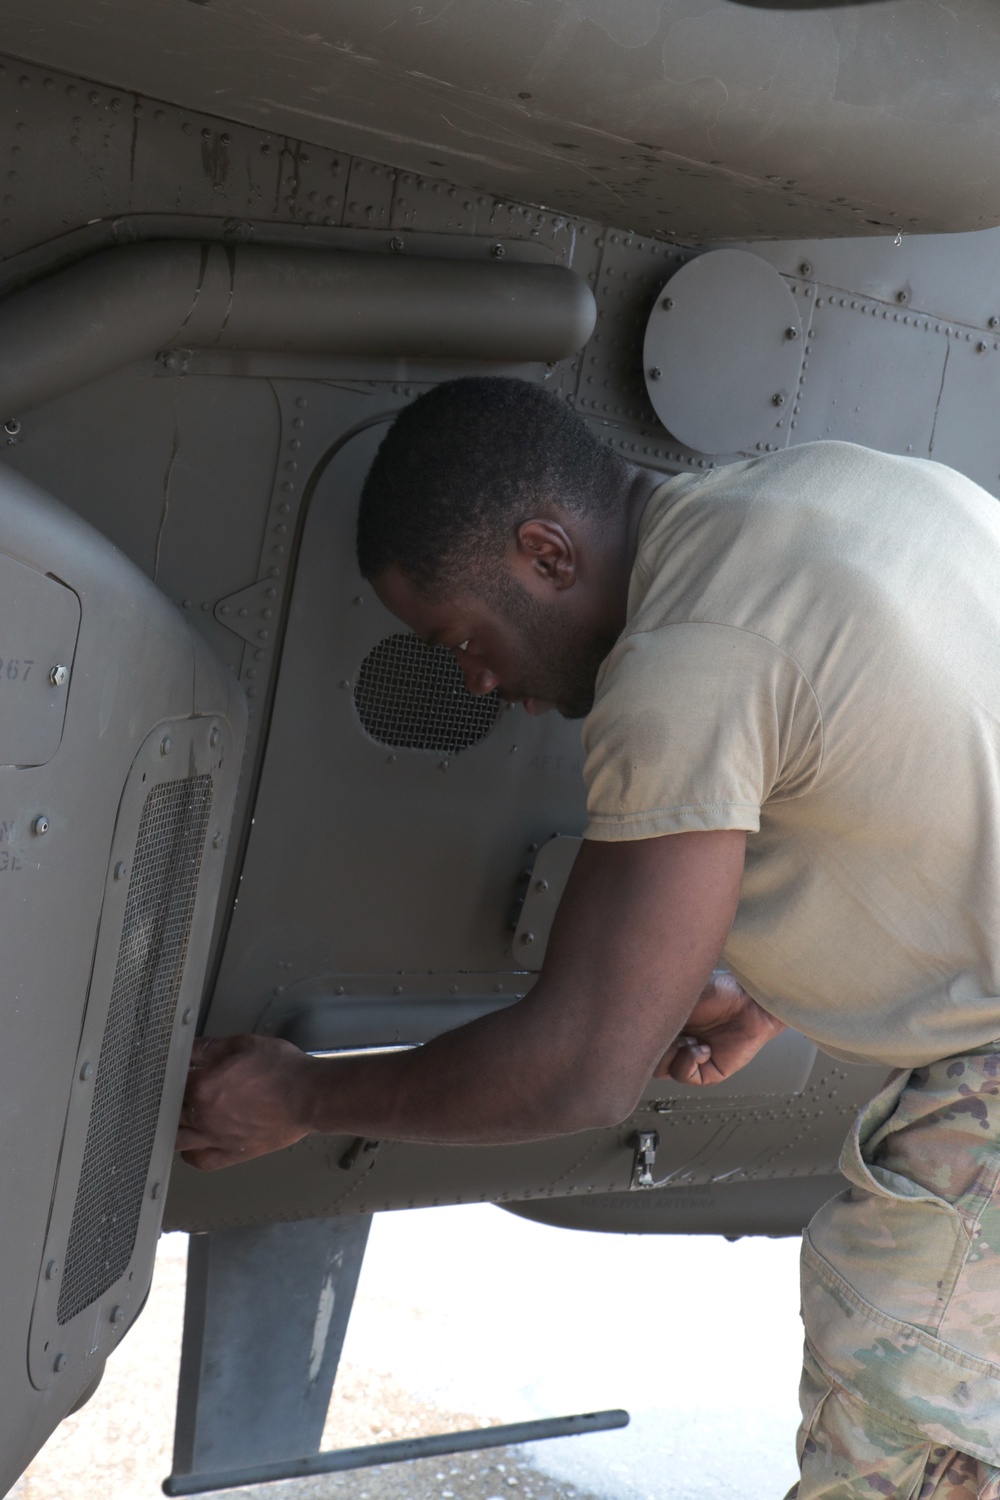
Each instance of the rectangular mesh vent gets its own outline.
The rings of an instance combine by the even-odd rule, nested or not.
[[[139,827],[108,1015],[97,1072],[81,1172],[67,1248],[57,1316],[61,1326],[103,1295],[123,1274],[133,1253],[157,1123],[177,999],[183,974],[212,799],[212,777],[207,774],[155,786],[146,798]]]

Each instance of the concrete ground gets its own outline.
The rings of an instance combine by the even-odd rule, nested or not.
[[[581,1235],[524,1222],[489,1206],[381,1215],[374,1225],[323,1444],[325,1448],[620,1405],[632,1411],[632,1425],[623,1431],[260,1487],[253,1500],[624,1500],[779,1500],[795,1477],[793,1450],[800,1341],[796,1241]],[[154,1500],[169,1466],[183,1302],[186,1238],[163,1238],[149,1306],[110,1364],[103,1385],[88,1407],[62,1425],[11,1493],[19,1500]]]

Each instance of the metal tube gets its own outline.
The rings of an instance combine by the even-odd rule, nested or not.
[[[421,1458],[438,1456],[626,1427],[631,1417],[622,1408],[554,1418],[330,1451],[309,1457],[212,1472],[171,1475],[163,1481],[162,1490],[168,1496],[184,1496],[218,1490],[356,1469]]]
[[[103,250],[0,301],[0,419],[14,416],[97,377],[166,348],[325,353],[329,355],[523,362],[559,360],[577,352],[590,336],[597,315],[592,291],[579,276],[563,267],[492,260],[479,261],[255,245],[201,245],[192,241],[161,241]]]

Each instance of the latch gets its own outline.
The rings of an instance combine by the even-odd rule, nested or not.
[[[632,1139],[634,1150],[634,1160],[629,1190],[649,1189],[656,1186],[653,1176],[653,1169],[659,1144],[658,1131],[638,1131]]]

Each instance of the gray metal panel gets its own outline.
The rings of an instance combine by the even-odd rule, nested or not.
[[[301,136],[414,172],[437,172],[481,190],[681,238],[745,238],[975,228],[995,221],[997,196],[996,82],[1000,24],[992,0],[966,0],[957,14],[933,1],[773,13],[717,0],[578,0],[525,6],[517,0],[482,0],[425,14],[400,0],[341,0],[333,13],[324,0],[269,0],[263,5],[176,6],[153,0],[5,0],[0,15],[6,47],[19,55],[196,109],[214,108],[221,95],[231,116],[290,138],[273,156],[268,196],[300,200]],[[201,213],[241,212],[247,198],[245,162],[235,140],[191,133],[187,174],[201,184]],[[365,180],[360,164],[351,177],[346,211],[353,222],[388,223],[390,196]],[[123,134],[131,125],[133,99],[99,88],[97,104],[80,95],[76,116],[119,102],[109,127]],[[76,172],[95,163],[96,153],[80,146]],[[317,217],[329,195],[314,187]]]
[[[178,717],[192,734],[217,722],[232,750],[219,777],[215,811],[221,863],[243,729],[242,707],[223,671],[160,594],[108,542],[39,490],[6,469],[0,471],[0,552],[64,581],[80,603],[79,635],[68,688],[64,731],[57,751],[44,766],[0,768],[0,815],[3,849],[4,1046],[0,1059],[0,1091],[5,1101],[0,1149],[0,1261],[5,1271],[0,1313],[4,1400],[0,1415],[0,1488],[6,1489],[58,1421],[70,1410],[140,1306],[149,1280],[163,1194],[145,1201],[127,1266],[115,1290],[123,1313],[113,1322],[104,1289],[80,1315],[88,1329],[66,1322],[71,1341],[56,1348],[52,1331],[40,1333],[39,1357],[50,1364],[40,1390],[29,1382],[27,1359],[32,1308],[41,1278],[50,1325],[59,1323],[50,1299],[57,1296],[59,1268],[46,1278],[45,1242],[63,1208],[74,1201],[73,1161],[78,1161],[89,1110],[76,1107],[98,1075],[81,1076],[80,1038],[106,1009],[108,977],[99,957],[105,908],[114,935],[114,867],[131,860],[133,851],[115,844],[123,788],[147,734],[156,725]],[[150,1169],[165,1180],[192,1026],[180,1024],[171,1048],[151,1149]],[[200,884],[177,1003],[181,1011],[198,1007],[220,871]],[[201,704],[220,715],[217,720],[194,720],[196,680]],[[53,1184],[62,1173],[52,1226]],[[14,602],[2,597],[0,615]]]
[[[80,617],[79,601],[69,588],[10,557],[0,554],[0,592],[6,613],[0,659],[0,765],[24,766],[45,764],[54,755],[61,740]]]
[[[173,1465],[174,1474],[191,1474],[317,1454],[370,1228],[369,1217],[335,1221],[323,1220],[192,1236],[189,1245],[184,1327]]]

